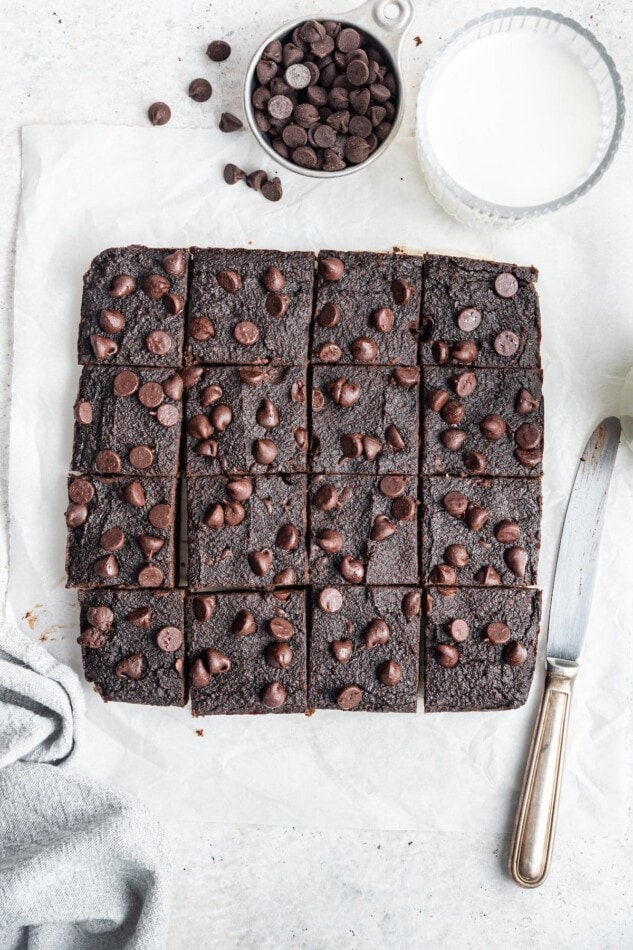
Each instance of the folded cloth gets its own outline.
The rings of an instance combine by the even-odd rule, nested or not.
[[[158,950],[165,946],[169,909],[171,861],[166,838],[158,823],[137,802],[109,788],[65,770],[76,749],[83,708],[81,685],[73,672],[5,621],[0,621],[0,949],[7,950]]]

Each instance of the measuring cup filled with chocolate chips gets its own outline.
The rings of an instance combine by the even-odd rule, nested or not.
[[[411,0],[368,0],[342,17],[298,19],[277,30],[264,41],[254,55],[247,71],[244,86],[244,108],[251,130],[264,149],[280,164],[289,170],[314,177],[327,178],[351,174],[378,158],[395,138],[404,113],[404,92],[400,64],[402,42],[414,12]]]

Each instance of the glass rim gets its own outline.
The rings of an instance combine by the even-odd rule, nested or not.
[[[425,71],[418,95],[416,110],[417,143],[439,181],[457,198],[471,210],[498,217],[517,220],[532,217],[553,211],[570,204],[589,191],[602,177],[612,162],[618,149],[623,132],[626,108],[622,81],[614,61],[604,46],[592,32],[571,18],[555,12],[532,7],[519,7],[493,11],[471,20],[455,31],[432,57]],[[572,190],[550,201],[532,205],[505,205],[483,199],[459,184],[446,170],[437,157],[431,143],[427,125],[427,114],[429,101],[434,81],[441,71],[446,54],[466,35],[482,25],[496,21],[514,17],[542,19],[558,23],[581,35],[594,49],[604,63],[613,85],[616,107],[615,121],[611,139],[602,158],[594,171]]]

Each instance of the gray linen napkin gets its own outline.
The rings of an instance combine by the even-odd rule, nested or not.
[[[165,946],[170,898],[171,860],[165,836],[157,822],[137,803],[113,790],[63,769],[74,755],[83,707],[82,689],[74,673],[9,624],[0,620],[0,950],[158,950]]]

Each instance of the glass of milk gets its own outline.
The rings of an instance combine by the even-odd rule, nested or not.
[[[514,225],[569,204],[588,191],[602,176],[613,159],[622,134],[625,108],[621,80],[612,59],[594,35],[574,21],[553,12],[530,9],[513,9],[490,13],[467,24],[444,45],[429,65],[421,85],[417,108],[417,139],[419,156],[430,191],[447,212],[470,226]]]

